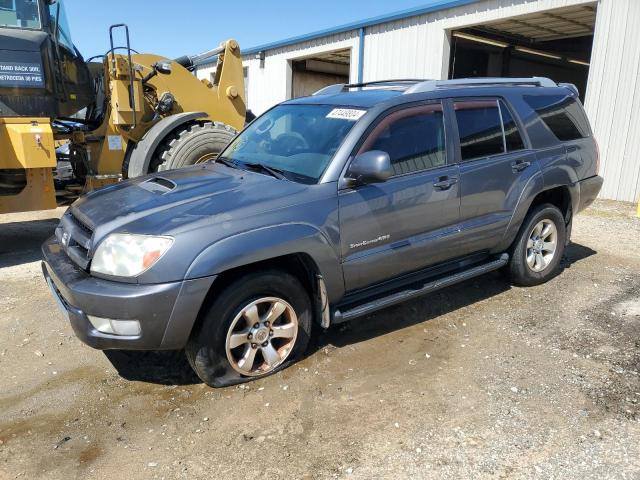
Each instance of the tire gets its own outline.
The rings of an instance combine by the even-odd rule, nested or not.
[[[10,196],[19,194],[27,185],[27,174],[25,169],[0,169],[0,196]]]
[[[276,270],[270,270],[247,275],[236,280],[224,289],[205,310],[186,347],[187,358],[194,371],[203,382],[212,387],[228,386],[267,376],[281,370],[297,360],[306,350],[311,335],[313,310],[309,296],[298,279],[289,273]],[[274,324],[265,325],[270,307],[279,312],[280,307],[287,307],[282,314],[272,317]],[[253,304],[257,306],[256,315],[251,314]],[[252,358],[251,364],[241,361],[245,358]],[[294,337],[278,338],[285,333]],[[273,368],[267,361],[267,356],[271,357]],[[295,322],[297,326],[294,336],[292,326]],[[273,351],[280,357],[273,358]],[[292,310],[296,321],[290,315]],[[253,323],[257,317],[259,322]],[[266,336],[267,340],[260,344]]]
[[[543,204],[532,209],[528,214],[523,223],[510,251],[510,258],[506,268],[506,273],[513,284],[521,286],[532,286],[544,283],[554,277],[558,272],[558,267],[564,251],[566,240],[566,226],[564,217],[558,208],[550,204]],[[552,250],[551,246],[555,241],[555,249]]]
[[[194,123],[183,127],[173,133],[164,143],[156,154],[151,166],[151,171],[162,171],[180,168],[213,159],[223,150],[234,137],[237,132],[231,127],[219,122]]]

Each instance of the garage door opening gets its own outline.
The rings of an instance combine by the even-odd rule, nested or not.
[[[311,95],[318,90],[332,84],[341,83],[349,83],[349,77],[351,57],[351,53],[350,49],[344,49],[320,54],[315,56],[291,61],[292,77],[292,85],[291,94],[292,98]]]
[[[449,78],[482,77],[486,76],[519,77],[541,76],[548,77],[557,82],[566,82],[575,84],[579,90],[581,99],[584,100],[589,70],[596,16],[596,4],[550,10],[533,14],[505,19],[499,21],[452,31]]]

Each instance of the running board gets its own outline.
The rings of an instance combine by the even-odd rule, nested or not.
[[[458,283],[503,267],[508,263],[509,257],[508,253],[504,253],[492,261],[431,281],[418,288],[406,289],[378,299],[357,306],[343,312],[338,309],[334,313],[332,323],[342,323],[373,312],[408,300],[422,296],[448,286]]]

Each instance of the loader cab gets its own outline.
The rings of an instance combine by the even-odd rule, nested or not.
[[[0,117],[46,117],[51,118],[72,116],[93,102],[95,95],[89,70],[82,56],[73,44],[63,0],[0,0]]]
[[[0,0],[0,26],[14,28],[18,28],[41,29],[40,9],[37,2],[33,1],[7,0]]]

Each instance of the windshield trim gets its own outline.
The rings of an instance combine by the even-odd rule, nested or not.
[[[0,28],[6,28],[19,30],[38,31],[44,31],[43,18],[41,8],[41,2],[38,0],[36,0],[37,6],[38,21],[39,27],[26,27],[10,25],[6,25],[0,24]],[[15,7],[15,0],[14,5]]]

